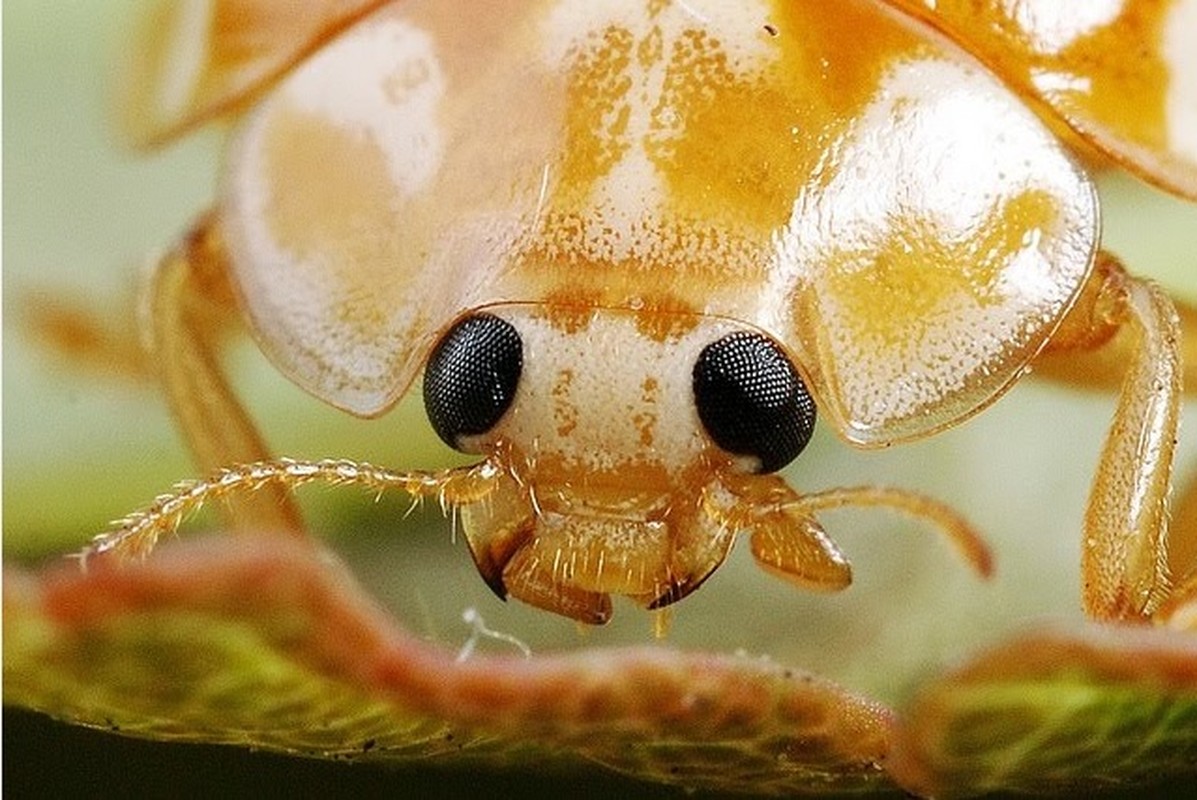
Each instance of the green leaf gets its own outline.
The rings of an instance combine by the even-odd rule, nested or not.
[[[297,540],[267,537],[250,540],[228,537],[174,543],[140,566],[124,567],[93,561],[85,573],[75,564],[57,566],[39,575],[8,571],[4,591],[4,700],[81,723],[152,738],[231,743],[314,756],[377,759],[447,758],[507,765],[592,761],[650,780],[711,789],[786,794],[807,790],[855,792],[891,786],[881,767],[892,722],[888,710],[821,679],[754,658],[689,654],[663,647],[593,649],[558,655],[475,656],[462,660],[397,628],[360,590],[328,552]]]
[[[1168,775],[1197,775],[1197,636],[1159,628],[1091,626],[1075,630],[1055,629],[1024,636],[985,653],[966,666],[930,683],[918,696],[901,724],[890,766],[903,783],[921,793],[934,796],[974,794],[998,790],[1066,794],[1154,782]]]

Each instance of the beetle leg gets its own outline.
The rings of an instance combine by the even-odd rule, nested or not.
[[[1197,602],[1197,473],[1190,478],[1184,491],[1180,494],[1172,515],[1170,525],[1168,556],[1169,562],[1169,573],[1177,582],[1186,584],[1190,587],[1192,599]]]
[[[1134,327],[1140,340],[1126,372],[1112,426],[1103,447],[1086,514],[1082,566],[1085,608],[1096,619],[1133,619],[1151,612],[1167,593],[1167,524],[1166,507],[1177,433],[1181,391],[1179,319],[1167,295],[1155,285],[1127,277],[1124,282],[1125,323]]]
[[[1102,450],[1085,517],[1082,557],[1083,602],[1089,616],[1103,620],[1139,620],[1152,613],[1168,593],[1168,555],[1166,502],[1170,484],[1182,388],[1182,332],[1176,307],[1162,289],[1152,283],[1129,276],[1112,256],[1103,253],[1077,304],[1053,340],[1053,351],[1090,352],[1116,332],[1115,342],[1130,335],[1123,367],[1123,378],[1113,422]]]
[[[246,464],[266,460],[270,454],[257,429],[221,371],[218,356],[221,335],[235,310],[235,299],[228,280],[227,263],[212,216],[204,216],[191,231],[148,275],[143,297],[142,315],[145,340],[167,395],[169,404],[197,463],[204,472],[232,464]],[[260,493],[236,499],[229,516],[235,528],[260,531],[300,531],[303,525],[297,508],[283,486],[272,482]]]
[[[1131,362],[1139,345],[1138,333],[1125,323],[1124,283],[1130,279],[1121,265],[1112,255],[1102,252],[1099,257],[1093,275],[1083,288],[1075,304],[1034,363],[1034,376],[1081,388],[1108,391],[1120,389],[1126,374],[1126,365]],[[1180,357],[1183,391],[1190,396],[1197,394],[1197,306],[1174,297],[1171,301],[1179,317],[1181,329]],[[1084,358],[1077,358],[1078,351],[1086,354]]]
[[[1160,607],[1155,615],[1155,620],[1167,627],[1192,633],[1197,633],[1197,572],[1193,572],[1187,580],[1177,586],[1166,601]]]
[[[48,296],[31,296],[21,299],[18,306],[19,324],[39,346],[49,349],[55,357],[68,361],[72,367],[92,369],[107,378],[123,378],[150,385],[157,380],[153,368],[133,325],[117,327],[107,317],[84,306]],[[131,321],[135,315],[130,312],[127,316]]]
[[[1171,628],[1197,633],[1197,474],[1193,474],[1179,498],[1171,518],[1169,536],[1168,559],[1169,573],[1175,584],[1167,599],[1154,614],[1155,620]]]

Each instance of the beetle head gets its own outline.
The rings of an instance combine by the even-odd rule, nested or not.
[[[746,492],[774,491],[780,481],[757,473],[772,472],[795,458],[809,440],[816,410],[801,378],[779,345],[748,325],[727,319],[633,305],[624,309],[538,304],[502,304],[467,313],[444,331],[425,369],[424,395],[429,417],[441,438],[461,451],[485,454],[498,468],[500,487],[482,500],[461,507],[466,536],[478,567],[493,590],[587,622],[604,622],[610,615],[610,593],[625,595],[648,607],[666,606],[694,590],[724,560],[737,533],[754,525],[740,509]]]

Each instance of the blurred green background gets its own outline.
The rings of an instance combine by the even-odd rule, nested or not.
[[[220,132],[204,131],[163,152],[140,156],[119,147],[107,106],[115,63],[135,2],[63,3],[9,0],[3,4],[3,201],[3,536],[5,561],[31,562],[76,548],[106,524],[193,472],[155,390],[72,368],[38,346],[21,326],[22,311],[50,297],[94,310],[117,327],[131,324],[138,274],[152,253],[165,247],[212,198],[220,156]],[[808,597],[759,572],[744,549],[678,611],[669,640],[673,646],[749,652],[819,672],[888,701],[900,701],[916,680],[1041,615],[1077,617],[1079,525],[1088,481],[1112,407],[1112,399],[1026,383],[976,420],[927,442],[878,453],[853,452],[824,430],[788,475],[799,490],[877,482],[916,488],[950,500],[990,536],[998,552],[998,580],[982,585],[922,527],[878,513],[846,512],[827,515],[827,528],[854,561],[857,585],[839,597]],[[540,782],[494,777],[465,776],[320,764],[221,749],[149,744],[71,729],[5,709],[4,788],[44,789],[52,777],[69,793],[154,793],[154,787],[191,791],[231,786],[381,791],[452,796],[463,786],[503,795],[509,790],[608,794],[628,787],[613,779],[560,776]],[[459,619],[463,608],[476,607],[492,628],[517,634],[537,651],[647,641],[652,621],[631,606],[619,605],[613,626],[583,634],[571,623],[492,597],[478,579],[464,548],[434,514],[402,521],[403,499],[375,502],[354,491],[305,493],[314,528],[335,539],[361,579],[415,631],[457,648],[470,633]],[[282,380],[247,344],[234,353],[237,380],[277,452],[302,457],[347,456],[399,467],[438,465],[451,456],[428,434],[417,407],[409,403],[378,421],[362,422],[322,407]],[[1138,272],[1155,276],[1178,293],[1197,301],[1197,210],[1117,177],[1103,182],[1108,244]],[[1184,441],[1180,474],[1188,474],[1197,458],[1197,436]],[[673,796],[670,790],[643,789],[647,795]]]

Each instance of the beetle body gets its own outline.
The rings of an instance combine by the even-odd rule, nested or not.
[[[1024,101],[960,46],[952,13],[874,2],[499,2],[463,12],[449,3],[349,4],[341,31],[313,11],[308,51],[289,46],[223,70],[165,56],[158,111],[177,110],[159,132],[253,97],[233,135],[211,230],[219,234],[219,260],[261,347],[286,376],[324,401],[364,417],[383,414],[427,367],[424,394],[435,429],[453,446],[486,457],[486,487],[457,495],[441,482],[442,500],[460,507],[472,553],[490,587],[586,622],[604,622],[614,593],[655,608],[682,598],[710,575],[743,532],[763,566],[813,589],[837,589],[849,583],[848,564],[811,516],[821,501],[799,495],[771,474],[802,451],[818,408],[844,440],[866,447],[886,446],[955,425],[995,400],[1049,343],[1085,290],[1122,281],[1119,268],[1095,269],[1099,239],[1097,199],[1088,178]],[[1182,120],[1142,148],[1190,168],[1193,129]],[[1045,91],[1034,101],[1061,111],[1048,124],[1077,127],[1084,114]],[[1149,340],[1167,339],[1167,311],[1146,311]],[[1166,30],[1189,12],[1175,4],[1149,13]],[[1176,420],[1166,411],[1143,422],[1159,439]],[[1173,407],[1179,383],[1155,376]],[[1167,159],[1134,161],[1150,177]],[[1197,183],[1184,171],[1173,178],[1183,192]],[[1146,594],[1157,596],[1161,576],[1153,571]],[[1121,156],[1141,145],[1113,144]]]
[[[1044,342],[1081,286],[1096,246],[1096,209],[1088,182],[1016,99],[950,45],[869,4],[760,4],[712,18],[684,4],[514,4],[463,27],[446,9],[417,3],[389,5],[362,21],[295,70],[252,112],[231,151],[222,213],[234,274],[260,342],[284,370],[313,393],[358,414],[378,414],[405,391],[439,331],[460,312],[495,302],[533,302],[552,307],[634,309],[651,329],[655,312],[731,317],[774,333],[814,382],[843,432],[858,442],[881,443],[927,431],[929,410],[944,424],[988,401]],[[976,341],[976,330],[994,331],[990,341]]]

